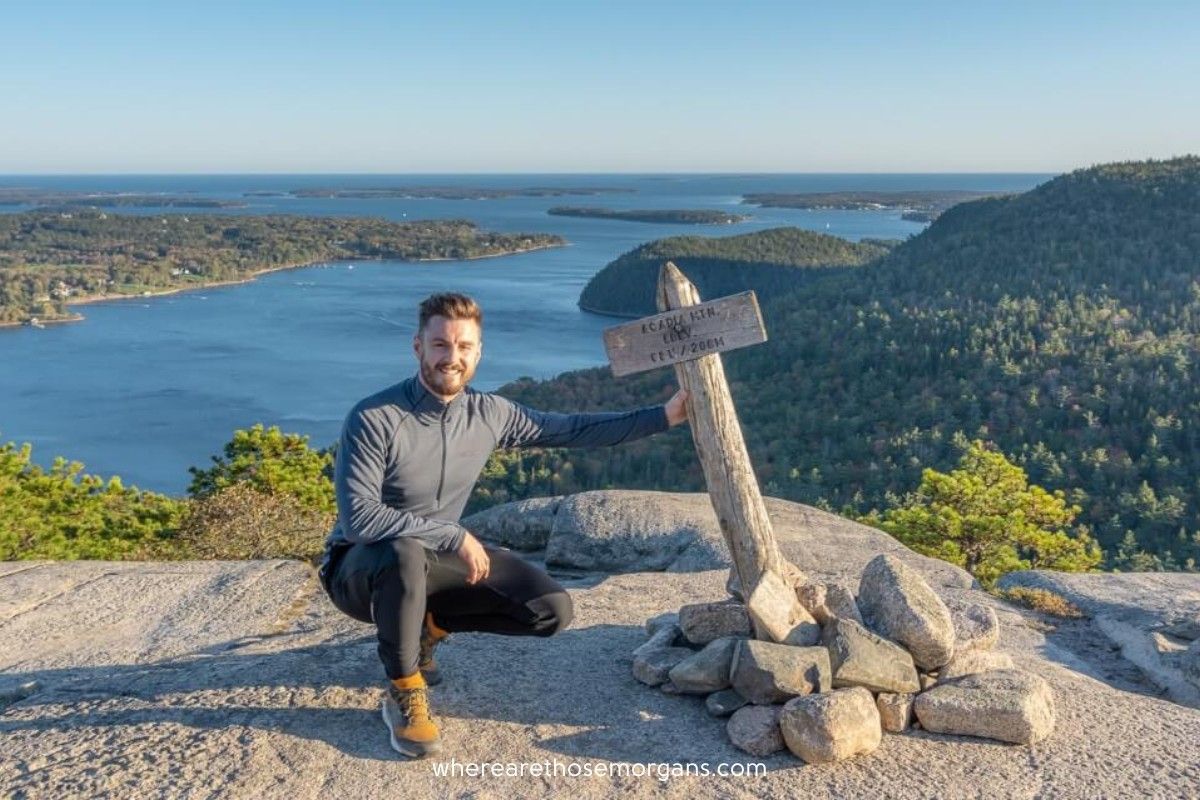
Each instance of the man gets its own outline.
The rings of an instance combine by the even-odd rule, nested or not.
[[[565,590],[548,575],[507,550],[487,547],[458,523],[476,479],[494,448],[614,445],[660,432],[686,420],[685,391],[677,392],[667,404],[632,411],[568,415],[539,412],[495,395],[467,388],[482,355],[480,309],[470,297],[453,294],[435,294],[422,302],[413,347],[419,365],[418,374],[357,403],[346,418],[336,455],[335,480],[338,520],[328,539],[320,579],[335,605],[347,615],[377,626],[378,652],[389,680],[381,709],[395,750],[414,758],[440,751],[439,731],[430,714],[426,687],[441,680],[432,654],[437,643],[452,631],[484,631],[508,635],[551,635],[569,625],[574,610]]]

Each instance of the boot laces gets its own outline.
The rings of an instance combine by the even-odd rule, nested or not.
[[[425,686],[398,692],[397,702],[407,718],[410,724],[432,721],[428,698],[428,692]]]

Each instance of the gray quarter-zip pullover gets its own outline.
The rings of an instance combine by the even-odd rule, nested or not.
[[[334,478],[338,520],[326,542],[326,562],[332,549],[345,544],[376,542],[397,537],[414,537],[431,550],[457,550],[467,532],[458,522],[475,483],[491,452],[498,448],[615,445],[667,430],[669,426],[664,405],[623,412],[565,414],[536,411],[495,394],[466,389],[447,404],[427,390],[416,375],[358,402],[346,418],[337,449]]]

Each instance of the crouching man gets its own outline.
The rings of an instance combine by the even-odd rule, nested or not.
[[[458,523],[474,484],[495,448],[616,445],[663,431],[686,420],[686,392],[679,391],[665,404],[631,411],[566,415],[533,410],[499,396],[467,388],[482,355],[481,310],[471,298],[460,294],[435,294],[422,302],[413,347],[419,366],[418,373],[357,403],[345,420],[336,455],[335,480],[338,520],[328,539],[320,574],[325,590],[339,610],[377,628],[378,650],[388,681],[381,709],[394,749],[413,758],[440,751],[439,731],[430,711],[427,688],[441,679],[433,657],[436,645],[451,632],[480,631],[508,635],[549,636],[566,627],[572,619],[572,601],[564,589],[546,573],[508,551],[486,546]]]

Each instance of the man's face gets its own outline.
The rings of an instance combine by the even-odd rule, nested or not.
[[[420,375],[426,386],[435,393],[444,397],[451,397],[463,390],[474,375],[481,356],[481,332],[479,324],[472,320],[458,319],[452,320],[436,315],[429,319],[423,331],[414,337],[413,344],[420,368]]]

